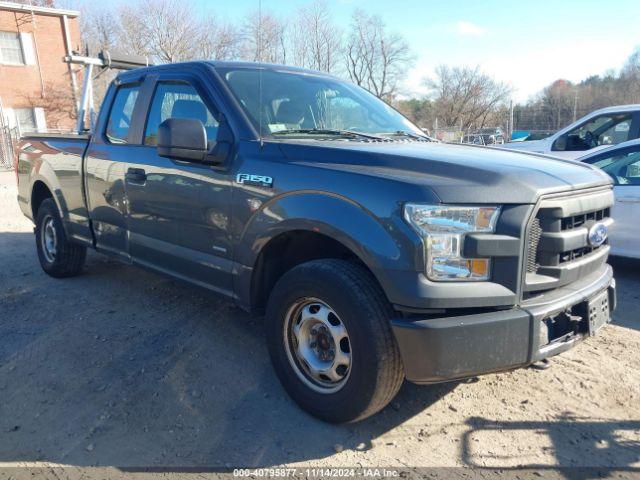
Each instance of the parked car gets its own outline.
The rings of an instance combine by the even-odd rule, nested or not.
[[[487,146],[504,143],[504,138],[503,134],[502,129],[498,128],[493,128],[489,129],[482,129],[474,133],[470,133],[463,136],[461,143]]]
[[[612,225],[610,242],[612,254],[627,257],[640,258],[640,139],[631,140],[579,158],[579,160],[598,167],[602,169],[612,177],[614,185],[615,204],[612,211],[612,216],[616,222]]]
[[[466,144],[479,145],[484,146],[485,144],[485,140],[483,136],[478,134],[468,134],[463,136],[461,143]]]
[[[556,133],[552,131],[536,131],[532,132],[522,131],[514,131],[510,140],[509,139],[509,143],[518,142],[530,141],[535,140],[540,140],[548,137]],[[509,148],[508,146],[504,148]]]
[[[485,145],[501,144],[505,144],[505,135],[503,129],[500,127],[493,128],[482,128],[475,133],[482,135],[485,140]]]
[[[108,90],[91,135],[31,135],[23,139],[17,170],[20,208],[34,222],[37,253],[43,271],[56,278],[81,274],[87,248],[181,279],[233,299],[244,309],[266,314],[265,333],[274,368],[285,389],[303,408],[322,419],[335,422],[355,421],[373,414],[391,402],[405,378],[415,383],[432,383],[525,366],[564,351],[608,322],[615,303],[615,286],[606,241],[613,196],[610,176],[589,165],[494,149],[432,142],[403,116],[360,87],[321,73],[281,66],[245,63],[196,62],[144,68],[120,73]],[[588,236],[574,236],[576,226],[588,228]]]
[[[547,138],[529,141],[511,142],[498,146],[500,148],[548,154],[558,157],[575,159],[588,153],[594,152],[620,143],[640,137],[640,105],[626,105],[601,109],[593,112]]]

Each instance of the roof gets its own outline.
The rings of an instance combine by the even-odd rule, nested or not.
[[[578,161],[583,161],[597,155],[599,156],[604,153],[605,154],[608,152],[614,152],[628,147],[632,147],[640,145],[640,139],[633,139],[617,144],[608,146],[608,147],[587,153],[584,155],[577,158]]]
[[[292,66],[257,62],[235,61],[223,61],[197,60],[191,61],[161,64],[153,65],[120,72],[117,76],[122,79],[134,78],[145,74],[149,71],[182,69],[186,66],[209,66],[215,69],[222,68],[243,68],[262,69],[266,71],[282,71],[302,74],[336,78],[333,74]]]
[[[254,68],[252,69],[260,68],[266,70],[288,71],[293,72],[327,76],[332,76],[331,74],[324,72],[289,65],[276,64],[257,62],[239,61],[205,61],[215,67],[213,68]]]
[[[76,10],[71,10],[46,7],[34,6],[23,4],[13,3],[15,2],[0,1],[0,11],[10,11],[28,13],[32,13],[51,16],[59,16],[78,17],[81,13]]]
[[[588,115],[597,114],[610,113],[614,113],[632,111],[640,111],[640,104],[629,104],[627,105],[623,105],[607,107],[593,111]]]

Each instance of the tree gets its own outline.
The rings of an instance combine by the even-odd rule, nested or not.
[[[299,9],[292,26],[291,43],[291,59],[294,64],[301,67],[328,72],[336,71],[342,56],[342,32],[334,23],[330,11],[325,0],[316,0],[311,3]]]
[[[425,80],[425,84],[432,92],[435,114],[441,124],[448,126],[462,126],[463,130],[471,127],[480,128],[486,125],[489,118],[498,109],[507,102],[512,90],[506,85],[495,80],[482,72],[479,67],[452,67],[441,65],[436,68],[434,77]]]
[[[628,59],[622,69],[620,77],[622,91],[628,92],[628,103],[640,103],[640,46],[632,54]]]
[[[41,7],[56,8],[56,4],[55,0],[10,0],[14,3],[22,4],[26,5],[35,6]]]
[[[216,60],[232,60],[241,57],[241,43],[242,39],[241,34],[236,27],[230,24],[219,22],[215,17],[207,17],[202,23],[200,28],[199,45],[198,53],[200,58]]]
[[[287,31],[286,24],[278,19],[273,15],[269,13],[261,12],[256,11],[247,16],[245,20],[242,32],[243,42],[242,54],[245,59],[256,62],[260,62],[286,64],[287,60]]]
[[[89,47],[89,51],[94,53],[103,50],[113,50],[117,49],[121,27],[118,19],[113,11],[104,9],[94,10],[84,9],[80,18],[81,22],[81,31],[82,41]]]
[[[140,55],[149,56],[154,62],[167,63],[188,60],[198,57],[198,46],[194,39],[201,30],[192,8],[177,0],[141,0],[139,4],[122,6],[120,10],[120,18],[122,29],[121,43],[129,52]]]
[[[427,98],[411,98],[397,101],[394,106],[404,115],[417,125],[423,128],[430,128],[433,123],[434,116],[433,113],[433,103]]]
[[[412,58],[408,45],[401,35],[388,33],[382,19],[376,15],[370,15],[360,9],[356,9],[352,17],[351,30],[345,48],[346,69],[350,79],[358,85],[368,90],[379,98],[390,99],[397,93],[399,83],[406,71]]]
[[[22,104],[28,106],[33,109],[39,107],[43,107],[47,120],[47,129],[56,129],[60,128],[65,129],[69,119],[76,119],[75,102],[71,89],[67,88],[61,88],[53,82],[46,82],[44,88],[44,95],[41,96],[40,91],[36,94],[31,94],[21,95],[22,100]],[[42,98],[46,98],[46,102],[42,103]]]

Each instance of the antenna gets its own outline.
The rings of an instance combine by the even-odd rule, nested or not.
[[[259,86],[259,90],[258,94],[259,98],[259,139],[260,147],[262,148],[264,144],[263,139],[262,129],[263,121],[262,116],[263,116],[262,93],[262,66],[263,65],[259,65],[258,76]],[[258,62],[261,64],[262,62],[262,0],[258,0],[258,46],[257,44],[258,52]]]

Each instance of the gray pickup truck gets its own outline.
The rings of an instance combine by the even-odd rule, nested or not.
[[[405,379],[422,385],[526,366],[566,350],[607,323],[615,303],[615,284],[609,264],[607,234],[613,197],[610,177],[589,165],[481,147],[447,145],[433,142],[399,113],[358,87],[325,74],[280,66],[240,63],[197,62],[136,69],[121,73],[109,88],[91,135],[31,135],[21,141],[18,166],[20,208],[35,224],[36,247],[43,270],[54,278],[80,274],[88,247],[232,298],[243,308],[265,314],[267,342],[274,368],[285,389],[304,409],[329,422],[348,422],[371,416],[390,402]]]

